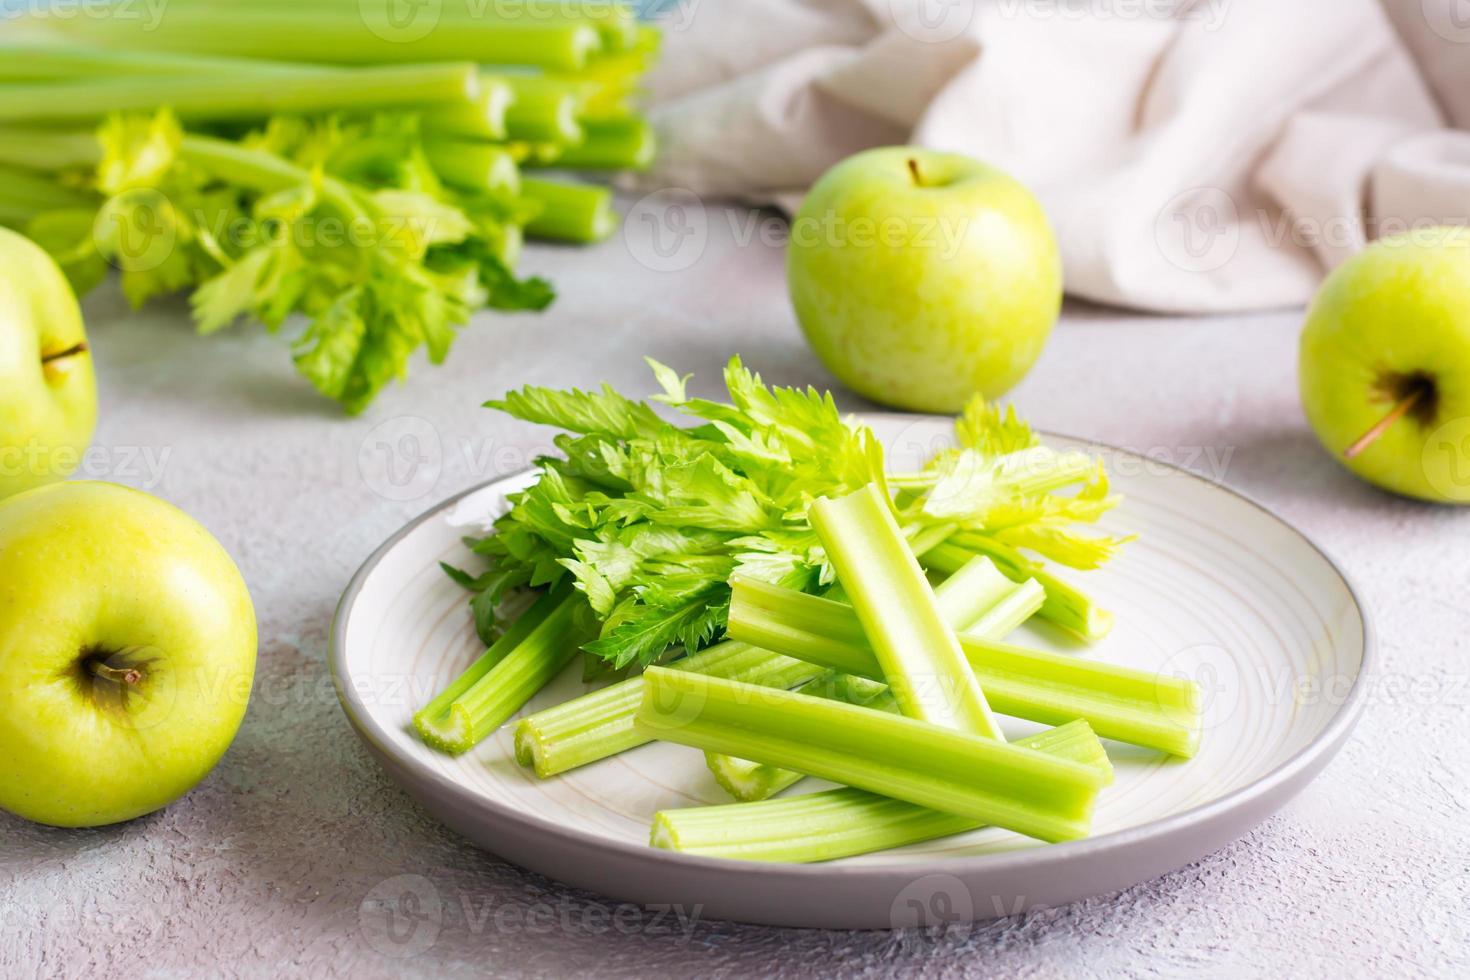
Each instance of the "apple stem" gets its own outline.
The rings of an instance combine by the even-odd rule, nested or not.
[[[89,349],[85,342],[80,342],[64,350],[50,354],[42,356],[41,361],[43,365],[47,364],[84,353]]]
[[[1401,398],[1385,416],[1346,449],[1343,454],[1346,459],[1352,459],[1358,456],[1386,432],[1388,428],[1410,411],[1426,393],[1426,387],[1418,386]]]
[[[111,681],[117,684],[131,686],[139,683],[143,676],[141,670],[135,667],[116,668],[100,660],[89,660],[86,664],[87,668],[92,674],[100,679]]]
[[[910,157],[907,161],[908,167],[912,175],[915,184],[919,186],[924,186],[924,182],[921,173],[917,159]]]

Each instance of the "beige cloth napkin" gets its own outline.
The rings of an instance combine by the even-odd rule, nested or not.
[[[834,162],[869,145],[909,143],[970,154],[1006,169],[1034,189],[1054,224],[1063,251],[1069,293],[1096,301],[1158,311],[1214,312],[1301,304],[1309,299],[1323,273],[1385,228],[1470,214],[1470,147],[1446,125],[1470,125],[1470,0],[723,0],[684,0],[666,17],[665,59],[650,80],[654,119],[664,141],[659,162],[643,187],[680,187],[706,198],[731,198],[794,207],[809,184]]]

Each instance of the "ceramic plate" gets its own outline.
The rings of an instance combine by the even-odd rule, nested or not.
[[[1340,570],[1304,536],[1249,499],[1192,474],[1138,456],[1063,437],[1046,437],[1057,448],[1086,448],[1105,456],[1123,504],[1103,521],[1104,531],[1140,535],[1112,564],[1079,580],[1118,617],[1107,640],[1083,649],[1039,625],[1023,627],[1012,641],[1197,678],[1206,693],[1202,752],[1188,763],[1108,742],[1118,778],[1099,800],[1091,838],[1047,847],[993,828],[882,853],[814,865],[758,864],[678,855],[646,846],[650,817],[661,808],[728,802],[693,749],[656,743],[544,782],[514,762],[510,725],[459,759],[430,752],[410,732],[411,713],[481,652],[462,592],[439,571],[438,561],[473,564],[460,538],[504,509],[504,495],[527,485],[530,473],[501,480],[441,504],[389,539],[356,574],[341,600],[333,628],[331,665],[346,714],[391,776],[447,824],[478,844],[527,868],[631,902],[698,907],[705,916],[781,925],[881,928],[997,916],[1117,890],[1190,863],[1245,833],[1306,785],[1345,741],[1363,705],[1362,675],[1373,646],[1364,612]],[[884,439],[894,469],[910,469],[948,439],[948,420],[880,415],[863,418]],[[585,690],[576,663],[527,707],[531,711],[569,698]]]

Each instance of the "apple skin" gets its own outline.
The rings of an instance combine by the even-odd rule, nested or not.
[[[92,360],[79,308],[73,290],[54,261],[36,243],[0,227],[0,498],[71,475],[90,442],[97,418],[97,398]],[[47,362],[42,359],[78,348],[82,349]]]
[[[1041,205],[1025,187],[1000,171],[965,156],[907,147],[888,147],[861,152],[836,165],[816,182],[793,219],[787,259],[788,287],[800,326],[820,359],[844,384],[874,401],[914,411],[956,413],[977,392],[993,400],[1018,382],[1039,357],[1059,313],[1062,297],[1062,269],[1056,242]]]
[[[256,623],[250,595],[229,554],[202,526],[178,509],[143,492],[113,484],[81,481],[42,486],[0,501],[0,808],[39,823],[68,827],[95,826],[127,820],[157,810],[189,791],[212,769],[234,738],[248,702],[256,655]],[[136,667],[137,683],[124,686],[92,675],[82,662],[98,657],[114,668]]]
[[[1435,227],[1381,240],[1339,266],[1326,280],[1309,311],[1300,340],[1299,377],[1301,399],[1308,421],[1326,449],[1352,472],[1375,485],[1403,495],[1432,501],[1470,504],[1470,455],[1464,447],[1470,434],[1470,230]],[[1434,390],[1355,457],[1344,459],[1344,451],[1385,417],[1417,378],[1431,380]]]

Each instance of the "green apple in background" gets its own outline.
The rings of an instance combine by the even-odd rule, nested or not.
[[[1058,316],[1062,295],[1062,270],[1057,246],[1045,214],[1031,192],[1004,173],[966,156],[895,146],[860,152],[835,166],[815,184],[792,220],[787,262],[789,290],[799,323],[819,358],[844,384],[874,401],[916,411],[955,413],[977,392],[994,399],[1018,382],[1036,361]]]
[[[0,498],[68,476],[77,467],[90,441],[97,415],[95,380],[82,319],[74,293],[59,268],[39,246],[13,232],[0,227]]]
[[[1432,228],[1383,239],[1341,265],[1326,280],[1308,314],[1300,344],[1299,378],[1302,402],[1309,422],[1324,446],[1358,476],[1391,491],[1428,500],[1470,504],[1470,228]]]
[[[159,809],[191,789],[211,770],[234,738],[247,704],[256,655],[256,624],[249,592],[229,555],[203,527],[178,509],[140,491],[104,482],[69,482],[31,489],[0,502],[0,807],[33,821],[60,826],[93,826],[126,820]]]

